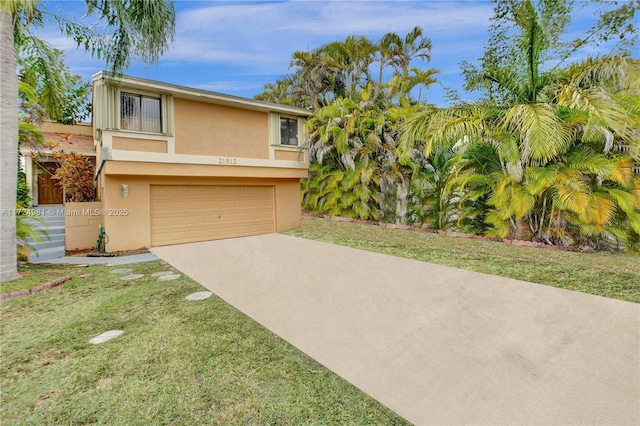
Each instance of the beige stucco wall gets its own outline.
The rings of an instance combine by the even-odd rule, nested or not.
[[[132,175],[106,175],[104,179],[103,204],[102,208],[108,213],[104,216],[104,225],[109,236],[108,251],[135,249],[150,246],[151,237],[150,228],[150,185],[262,185],[275,186],[276,231],[280,232],[298,227],[301,213],[299,189],[299,178],[278,179],[270,178],[197,177],[136,176]],[[128,184],[129,192],[127,198],[122,197],[122,183]]]
[[[112,139],[112,149],[116,150],[135,151],[147,152],[166,153],[168,152],[167,141],[161,140],[145,139],[133,138],[114,136]]]
[[[300,179],[282,179],[277,182],[275,193],[276,215],[276,233],[298,228],[300,224],[301,212]]]
[[[65,245],[67,250],[73,250],[94,248],[99,234],[98,226],[103,225],[104,211],[101,202],[67,202],[65,205]]]
[[[265,159],[269,159],[269,144],[268,117],[267,113],[183,99],[174,98],[175,144],[175,154],[185,154]]]
[[[275,160],[296,161],[305,161],[305,153],[297,150],[294,151],[290,150],[279,150],[275,149],[274,152],[274,156]]]
[[[214,165],[190,164],[162,163],[123,161],[117,161],[113,160],[105,162],[104,167],[104,173],[108,175],[133,175],[156,176],[175,176],[192,177],[196,176],[209,177],[244,177],[267,178],[308,178],[308,170],[305,168],[257,167]]]

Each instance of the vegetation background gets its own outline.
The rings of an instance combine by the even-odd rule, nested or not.
[[[575,3],[563,0],[528,1],[496,0],[489,41],[478,65],[462,62],[467,89],[484,93],[475,102],[462,102],[452,93],[453,107],[438,108],[425,102],[429,86],[437,82],[438,69],[415,66],[429,63],[432,43],[419,26],[404,36],[389,32],[376,42],[358,35],[327,44],[312,51],[294,53],[291,62],[293,73],[267,85],[256,98],[313,109],[314,113],[307,126],[310,139],[310,177],[303,183],[302,206],[310,212],[467,232],[496,237],[539,241],[563,246],[620,247],[637,252],[640,248],[640,183],[638,163],[640,159],[640,62],[630,54],[637,42],[638,29],[634,22],[640,3],[634,0],[602,10],[594,27],[574,38],[567,33]],[[619,40],[612,50],[571,63],[573,53],[585,46],[598,47],[613,39]],[[394,70],[391,80],[382,80],[387,68]]]

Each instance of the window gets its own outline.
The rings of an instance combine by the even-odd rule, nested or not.
[[[293,118],[280,117],[280,144],[285,145],[294,146],[298,146],[298,120]]]
[[[121,129],[157,133],[162,133],[161,97],[153,97],[122,92],[121,97]]]

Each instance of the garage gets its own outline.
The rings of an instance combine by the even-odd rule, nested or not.
[[[275,232],[274,186],[194,185],[150,185],[151,246],[156,246],[221,239],[262,234]]]

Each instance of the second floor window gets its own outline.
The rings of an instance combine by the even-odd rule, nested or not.
[[[121,129],[157,133],[162,133],[161,99],[159,98],[123,92],[121,95]]]
[[[298,123],[297,119],[282,117],[280,119],[280,144],[294,146],[298,146]]]

